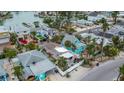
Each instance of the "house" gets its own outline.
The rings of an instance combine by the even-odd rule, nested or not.
[[[7,73],[4,68],[3,66],[4,60],[0,60],[0,81],[7,81]]]
[[[0,26],[0,44],[2,44],[9,43],[10,39],[10,35],[8,30],[3,26]]]
[[[25,35],[31,34],[30,33],[30,29],[25,27],[16,27],[15,26],[14,31],[18,36],[22,35],[20,36]]]
[[[88,21],[90,21],[95,22],[103,18],[107,19],[108,18],[104,15],[98,15],[96,16],[88,16]]]
[[[99,36],[96,35],[92,33],[84,33],[80,34],[82,38],[85,38],[83,39],[90,37],[91,42],[94,38],[96,43],[97,44],[101,44],[102,40],[103,39],[104,39],[103,42],[103,46],[105,46],[112,43],[113,42],[111,42],[106,38]]]
[[[82,27],[86,25],[89,26],[93,25],[93,22],[91,21],[86,20],[82,19],[81,20],[73,21],[72,22],[73,24],[79,27]]]
[[[109,30],[106,31],[104,36],[107,38],[112,38],[112,36],[120,36],[118,37],[123,38],[124,36],[124,27],[119,25],[115,25],[111,27],[110,26]],[[91,31],[93,32],[97,32],[99,36],[100,35],[103,35],[103,31],[100,27],[100,29],[95,30],[97,31]]]
[[[66,34],[62,41],[61,45],[62,43],[62,47],[63,46],[69,50],[70,50],[75,53],[78,54],[79,54],[85,50],[86,46],[86,45],[80,42],[76,37],[72,35]],[[76,49],[74,50],[70,49],[72,48],[68,48],[65,46],[65,42],[68,41],[69,41],[76,46]]]
[[[34,76],[39,79],[36,80],[42,80],[44,79],[40,77],[45,74],[46,75],[47,75],[53,71],[54,71],[55,67],[55,66],[42,52],[35,50],[31,50],[33,51],[30,51],[20,54],[17,55],[17,57],[19,61],[22,65],[24,67],[24,71],[25,73],[24,74],[26,75],[24,75],[26,79],[31,76]]]
[[[112,27],[105,33],[108,34],[109,34],[113,36],[120,36],[121,37],[122,36],[123,38],[124,34],[124,27],[122,26],[116,25]]]

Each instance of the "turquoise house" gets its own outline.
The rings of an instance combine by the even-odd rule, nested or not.
[[[67,49],[77,54],[79,54],[83,52],[85,50],[86,46],[86,45],[80,42],[76,37],[72,35],[66,34],[62,41],[61,45],[63,46]],[[72,43],[76,46],[76,49],[74,50],[70,48],[68,48],[64,45],[66,41],[70,41]]]

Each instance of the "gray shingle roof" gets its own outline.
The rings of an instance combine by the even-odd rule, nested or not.
[[[6,75],[6,72],[4,68],[3,69],[3,64],[4,60],[0,60],[0,76],[5,75]]]

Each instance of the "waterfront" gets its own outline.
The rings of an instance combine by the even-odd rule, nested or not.
[[[10,27],[14,29],[15,27],[24,28],[25,26],[21,23],[26,23],[32,25],[34,24],[32,23],[37,21],[41,24],[43,24],[42,20],[43,19],[35,16],[33,15],[37,14],[37,12],[31,11],[25,12],[27,11],[22,11],[24,12],[11,12],[13,16],[13,18],[7,19],[5,20],[3,26],[8,27],[6,28],[10,28]]]

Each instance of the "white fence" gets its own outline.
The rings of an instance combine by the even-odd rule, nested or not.
[[[82,61],[78,63],[71,67],[65,71],[62,71],[57,65],[56,67],[59,73],[63,76],[65,76],[65,75],[73,70],[82,64],[84,61]]]

